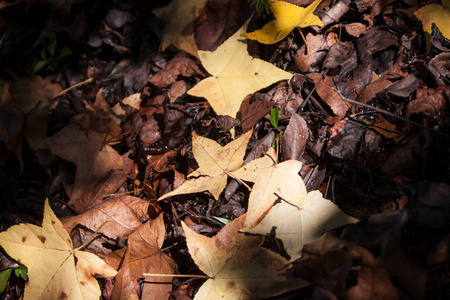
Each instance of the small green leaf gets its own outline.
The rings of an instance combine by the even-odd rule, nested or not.
[[[35,74],[39,71],[45,66],[50,63],[50,60],[41,60],[39,61],[35,64],[35,65],[33,69],[33,72],[31,73]]]
[[[279,111],[278,107],[275,107],[272,111],[270,115],[270,121],[273,127],[277,129],[278,129],[279,115]]]
[[[27,276],[27,271],[28,273],[27,267],[23,265],[19,265],[19,268],[15,269],[15,273],[16,277],[20,277],[24,280],[26,281],[28,277]]]
[[[231,223],[231,220],[229,220],[225,218],[213,216],[213,218],[224,224],[227,224]]]
[[[55,55],[56,45],[57,47],[57,42],[56,37],[55,39],[51,41],[51,42],[47,47],[48,52],[49,52],[52,57]]]
[[[71,47],[65,46],[60,50],[59,55],[59,59],[63,59],[61,58],[71,55],[73,53],[71,49],[69,48]]]
[[[6,287],[6,284],[10,277],[11,271],[11,269],[6,269],[1,272],[0,273],[0,293],[3,293]]]

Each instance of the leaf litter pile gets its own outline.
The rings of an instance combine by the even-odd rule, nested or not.
[[[296,0],[283,1],[211,0],[135,1],[17,1],[0,1],[0,94],[1,203],[0,218],[0,291],[2,299],[258,299],[446,299],[450,298],[450,87],[450,14],[450,1]]]

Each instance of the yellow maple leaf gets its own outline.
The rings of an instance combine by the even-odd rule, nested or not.
[[[276,19],[268,23],[262,28],[253,32],[244,35],[249,39],[256,40],[261,43],[266,44],[273,44],[278,42],[285,38],[291,31],[297,27],[299,28],[303,28],[314,25],[322,26],[322,22],[319,17],[315,16],[313,13],[322,0],[316,0],[305,8],[284,1],[272,0],[270,3],[270,7]]]
[[[431,35],[432,31],[432,23],[435,23],[443,35],[446,39],[450,39],[450,0],[442,0],[442,5],[437,4],[433,4],[427,5],[414,12],[414,14],[418,19],[422,21],[423,25],[423,30]]]
[[[192,143],[192,149],[196,160],[199,166],[197,170],[188,176],[193,179],[187,181],[177,189],[159,198],[161,200],[176,195],[200,192],[209,190],[216,200],[226,185],[229,172],[235,171],[242,165],[245,152],[248,141],[252,135],[252,131],[249,131],[223,147],[213,140],[200,136],[193,132]]]
[[[313,241],[318,238],[327,231],[347,224],[356,222],[359,220],[347,215],[342,211],[332,202],[323,198],[322,194],[318,191],[313,191],[308,193],[300,207],[294,206],[284,201],[275,205],[264,218],[256,227],[245,231],[254,234],[269,235],[273,226],[276,226],[276,237],[281,239],[286,250],[290,256],[292,261],[300,258],[302,249],[304,245]]]
[[[292,74],[280,69],[265,61],[250,56],[247,51],[247,45],[241,40],[241,35],[245,33],[248,21],[232,36],[213,52],[207,51],[198,51],[199,56],[203,66],[212,76],[204,79],[187,92],[191,95],[206,98],[215,112],[219,115],[227,115],[235,118],[242,102],[246,96],[281,80],[287,80],[291,78]]]
[[[261,246],[264,238],[255,236],[246,236],[239,232],[244,222],[245,214],[227,225],[215,236],[211,238],[195,233],[182,221],[183,229],[185,233],[187,245],[191,256],[197,265],[209,278],[200,288],[196,294],[194,300],[209,299],[261,299],[276,295],[308,285],[306,281],[293,277],[289,269],[285,268],[287,260],[279,255]]]
[[[44,215],[42,227],[30,224],[22,224],[13,226],[6,231],[0,233],[0,245],[12,258],[25,265],[28,269],[29,281],[24,293],[24,299],[100,299],[101,293],[97,280],[92,276],[114,277],[117,272],[94,254],[74,249],[69,235],[51,209],[46,199],[44,210]]]
[[[306,188],[302,179],[298,173],[301,167],[301,162],[294,160],[290,160],[277,164],[277,156],[274,149],[270,148],[264,157],[252,161],[238,170],[230,173],[235,177],[239,178],[245,181],[250,181],[255,183],[250,194],[248,206],[247,216],[244,228],[250,228],[256,226],[272,207],[278,196],[283,195],[293,205],[300,207],[307,193]]]
[[[195,40],[193,24],[195,20],[200,14],[208,0],[174,0],[167,6],[159,8],[152,11],[159,19],[164,19],[166,23],[163,34],[163,39],[161,45],[161,50],[164,51],[172,44],[179,49],[183,50],[192,55],[198,57],[198,48]]]

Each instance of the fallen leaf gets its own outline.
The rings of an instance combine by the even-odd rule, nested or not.
[[[309,33],[305,36],[308,48],[304,45],[297,51],[294,58],[295,62],[295,66],[302,72],[308,72],[312,66],[316,66],[326,55],[326,50],[328,50],[333,43],[332,39],[327,38],[322,35],[313,35]]]
[[[293,269],[295,275],[308,280],[316,284],[322,284],[329,288],[332,288],[338,299],[358,300],[375,299],[398,299],[399,293],[393,284],[386,269],[382,268],[372,253],[366,249],[351,242],[339,239],[327,233],[312,243],[305,245],[304,250],[305,257],[295,262]],[[343,288],[347,286],[348,279],[354,280],[355,274],[357,278],[356,284],[352,285],[343,291]],[[336,265],[336,260],[338,260],[339,265]]]
[[[74,249],[70,237],[50,207],[46,199],[44,210],[44,215],[42,227],[30,224],[22,224],[11,227],[7,231],[0,233],[0,246],[13,258],[28,267],[29,282],[25,288],[24,299],[100,299],[101,293],[97,280],[94,275],[110,278],[116,276],[116,271],[94,254]]]
[[[167,6],[156,9],[152,11],[159,19],[164,19],[166,22],[163,35],[163,40],[161,44],[161,50],[164,51],[172,44],[179,49],[184,51],[196,57],[198,49],[195,40],[193,23],[200,15],[207,1],[208,0],[174,0]]]
[[[77,215],[64,218],[62,222],[66,230],[70,233],[75,226],[80,225],[84,228],[86,228],[93,232],[95,232],[107,219],[111,220],[103,226],[98,232],[112,239],[116,240],[119,235],[122,239],[126,239],[130,233],[131,233],[142,224],[139,220],[143,217],[148,219],[147,210],[149,202],[136,197],[126,195],[119,198],[108,199],[100,204],[92,207],[82,214]]]
[[[112,299],[139,299],[138,294],[140,287],[139,277],[141,279],[143,273],[162,274],[174,274],[176,267],[174,262],[171,258],[161,251],[165,235],[165,228],[163,218],[163,214],[160,214],[158,218],[143,224],[130,234],[127,241],[127,247],[120,270],[117,274],[112,294]],[[167,283],[172,283],[172,277],[151,277],[149,281],[147,278],[142,291],[142,299],[168,299],[169,293],[172,289],[172,285]]]
[[[450,39],[450,29],[448,25],[450,21],[450,11],[449,13],[450,5],[450,0],[441,0],[442,5],[436,4],[432,4],[426,5],[419,9],[414,14],[418,19],[422,21],[423,25],[423,30],[428,33],[432,35],[432,23],[436,24],[442,34],[446,39]]]
[[[288,125],[281,139],[281,143],[280,147],[283,160],[300,160],[306,147],[306,143],[309,136],[309,132],[306,121],[302,117],[296,113],[292,114],[292,115]]]
[[[82,213],[91,205],[94,200],[89,193],[88,198],[85,194],[95,187],[98,183],[106,178],[110,171],[115,170],[119,170],[123,168],[123,161],[120,155],[110,146],[106,142],[107,133],[101,133],[91,130],[86,132],[81,130],[76,126],[72,124],[64,128],[56,134],[46,139],[46,141],[53,154],[57,155],[64,159],[76,164],[77,166],[75,177],[75,181],[72,188],[72,192],[68,193],[70,197],[69,205],[73,205],[78,212]]]
[[[250,103],[251,97],[246,97],[242,103],[240,108],[241,116],[241,125],[244,132],[249,130],[267,114],[271,111],[275,104],[275,103],[267,101],[256,100]]]
[[[294,206],[284,201],[275,205],[257,226],[244,232],[255,234],[268,235],[274,225],[276,228],[276,237],[282,240],[287,253],[291,256],[291,261],[300,258],[302,249],[304,245],[313,241],[320,237],[325,232],[350,223],[355,223],[359,220],[345,214],[339,207],[329,200],[325,199],[319,191],[311,191],[305,198],[300,208]]]
[[[242,102],[247,95],[251,94],[280,80],[287,80],[291,78],[291,74],[280,69],[267,62],[250,56],[247,51],[247,44],[240,40],[241,34],[245,33],[248,21],[232,36],[213,52],[205,51],[199,51],[199,56],[203,66],[212,76],[203,80],[187,92],[193,96],[202,97],[206,98],[217,115],[228,115],[235,118]]]
[[[327,104],[334,115],[329,116],[325,121],[329,124],[334,124],[342,120],[345,116],[350,106],[346,104],[332,88],[337,88],[336,87],[331,76],[327,76],[319,82],[320,78],[322,77],[320,73],[311,73],[306,76],[313,80],[315,84],[317,93],[326,104]]]
[[[432,117],[436,115],[444,106],[446,102],[442,89],[434,89],[422,88],[416,90],[416,99],[412,100],[407,106],[406,113],[409,119],[412,114],[418,114],[420,113],[428,117]]]
[[[223,147],[214,141],[210,139],[199,136],[193,131],[192,146],[194,156],[199,166],[198,169],[189,175],[190,180],[187,181],[176,190],[166,194],[157,200],[161,200],[176,195],[200,192],[209,190],[216,200],[225,187],[228,179],[229,173],[238,169],[242,165],[248,141],[252,135],[252,131],[249,131]]]
[[[297,27],[299,28],[303,28],[314,25],[322,26],[322,22],[319,17],[313,15],[313,13],[322,0],[316,0],[305,8],[284,1],[272,0],[270,2],[270,8],[276,19],[266,24],[263,28],[244,35],[249,39],[256,40],[261,43],[266,44],[273,44],[278,42],[285,38],[291,31]]]
[[[277,156],[274,149],[270,148],[264,157],[251,161],[238,170],[230,173],[235,177],[246,181],[250,181],[255,183],[252,188],[249,199],[248,210],[244,228],[247,229],[256,226],[269,211],[279,196],[283,196],[288,202],[300,208],[307,193],[303,180],[298,173],[301,168],[301,162],[294,160],[290,160],[277,164]]]
[[[198,74],[203,75],[195,62],[191,59],[187,57],[181,55],[177,55],[172,59],[168,62],[166,66],[152,77],[149,80],[150,83],[160,88],[169,86],[170,85],[177,81],[178,76],[189,77]]]
[[[247,0],[209,0],[205,6],[206,16],[203,18],[199,18],[198,23],[196,21],[196,32],[195,39],[200,50],[214,51],[219,46],[237,30],[241,27],[250,16],[251,10]]]
[[[245,218],[245,214],[227,225],[215,236],[211,238],[196,233],[182,222],[188,248],[192,258],[197,265],[209,278],[200,288],[195,296],[194,300],[207,299],[262,299],[306,286],[306,281],[294,279],[289,269],[285,268],[287,260],[275,253],[261,246],[263,241],[262,237],[249,236],[239,233]]]

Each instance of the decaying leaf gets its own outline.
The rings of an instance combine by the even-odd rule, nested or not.
[[[22,224],[11,227],[6,231],[0,233],[0,245],[10,256],[26,266],[28,270],[29,282],[25,289],[24,299],[100,299],[101,293],[97,280],[92,276],[97,275],[109,278],[116,276],[116,271],[94,254],[74,249],[70,238],[59,220],[53,212],[46,199],[42,227],[29,224]]]
[[[235,118],[242,102],[247,95],[251,94],[280,80],[287,80],[291,78],[291,74],[280,69],[267,62],[250,56],[247,51],[247,45],[241,40],[241,35],[245,33],[247,22],[232,36],[213,52],[205,51],[199,51],[199,56],[203,66],[212,76],[205,79],[188,91],[190,95],[206,98],[217,115],[228,115]]]
[[[193,299],[261,299],[299,288],[308,284],[306,281],[293,279],[290,270],[286,268],[287,260],[275,253],[261,246],[263,241],[262,237],[246,236],[239,232],[245,220],[245,214],[226,226],[215,236],[211,238],[196,233],[182,222],[189,251],[194,261],[203,272],[210,277],[200,288]]]
[[[432,4],[426,5],[415,12],[414,14],[418,19],[422,21],[423,25],[423,30],[428,33],[432,35],[432,23],[436,24],[442,34],[446,39],[450,39],[450,28],[448,25],[450,21],[450,11],[449,13],[450,5],[450,0],[442,0],[442,5],[436,4]]]
[[[172,44],[179,49],[183,50],[196,57],[198,49],[195,41],[193,24],[195,20],[201,13],[207,1],[205,0],[174,0],[167,6],[153,10],[153,12],[157,17],[166,21],[166,24],[164,30],[163,40],[161,46],[162,51],[166,50],[169,45]]]
[[[77,166],[74,182],[71,193],[67,191],[71,198],[69,204],[74,206],[80,213],[85,211],[91,205],[95,199],[92,198],[92,189],[97,189],[96,185],[101,181],[105,179],[112,170],[119,170],[123,168],[123,161],[120,155],[112,147],[107,144],[106,138],[108,134],[96,132],[91,130],[86,132],[81,130],[76,125],[68,125],[56,134],[46,139],[46,141],[53,154],[57,155],[64,159],[75,163]]]
[[[143,273],[164,274],[174,274],[176,268],[173,260],[161,251],[165,235],[165,228],[162,213],[157,219],[144,223],[129,236],[127,242],[127,247],[121,267],[117,274],[114,287],[112,293],[112,299],[139,299],[138,294],[140,287],[139,278],[141,278]],[[153,277],[149,280],[146,280],[142,293],[142,299],[167,299],[172,288],[171,284],[167,284],[172,282],[172,277]]]
[[[275,205],[258,225],[251,229],[245,231],[249,233],[267,235],[271,232],[273,226],[276,226],[276,237],[281,239],[287,252],[291,256],[291,260],[297,260],[301,255],[301,251],[304,245],[313,241],[321,236],[324,232],[347,224],[357,222],[358,220],[347,215],[342,211],[332,202],[323,198],[322,194],[318,191],[311,191],[305,198],[300,208],[294,206],[283,201]]]
[[[210,191],[213,196],[217,200],[220,194],[226,186],[228,175],[231,172],[236,170],[242,165],[248,141],[252,135],[252,131],[248,131],[237,139],[231,142],[224,147],[221,146],[213,140],[199,136],[193,131],[192,144],[193,152],[199,166],[197,170],[189,175],[190,179],[177,189],[159,198],[161,200],[176,195],[200,192],[205,191]]]
[[[250,181],[255,183],[249,198],[248,211],[244,227],[247,229],[256,226],[262,218],[266,215],[273,205],[278,196],[282,196],[290,203],[300,208],[307,193],[303,180],[298,173],[301,167],[301,162],[294,160],[289,160],[278,164],[276,154],[274,149],[271,147],[264,157],[252,161],[236,171],[232,172],[233,176],[241,179],[245,181]]]
[[[319,17],[315,16],[313,13],[322,0],[316,0],[305,8],[284,1],[274,0],[270,0],[270,7],[276,19],[266,24],[263,28],[244,35],[249,39],[256,40],[261,43],[266,44],[273,44],[278,42],[285,38],[291,31],[297,27],[299,28],[303,28],[314,25],[322,26],[322,22]]]

